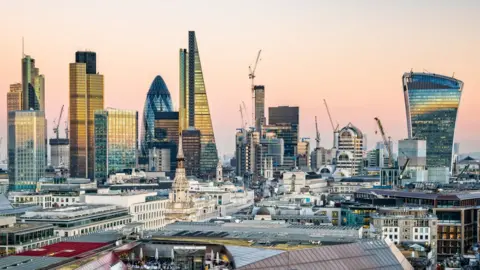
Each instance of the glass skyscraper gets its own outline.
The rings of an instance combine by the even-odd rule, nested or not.
[[[403,87],[406,110],[408,134],[409,139],[418,139],[427,141],[427,167],[446,167],[451,168],[453,143],[456,120],[463,86],[463,82],[451,77],[436,74],[424,73],[415,73],[412,72],[403,74]]]
[[[160,117],[162,115],[158,112],[173,112],[173,107],[170,94],[165,82],[162,77],[158,75],[154,79],[147,94],[143,114],[143,126],[141,131],[142,141],[141,146],[142,156],[147,156],[149,146],[156,140],[155,133],[155,125],[156,117]],[[178,122],[178,115],[177,120]]]
[[[45,137],[45,115],[43,111],[12,111],[8,113],[8,145],[9,191],[35,191],[38,180],[45,175],[45,160],[46,156]]]
[[[73,177],[87,178],[94,179],[94,167],[95,153],[94,149],[95,145],[94,136],[94,113],[95,111],[104,109],[104,76],[99,74],[87,74],[87,63],[71,63],[69,67],[69,73],[70,91],[69,95],[70,147],[70,175]]]
[[[105,110],[100,110],[95,112],[95,120],[94,124],[95,136],[95,180],[102,182],[106,181],[110,174],[122,171],[124,169],[132,169],[136,167],[137,163],[138,131],[138,111],[110,109]]]
[[[22,110],[23,106],[22,97],[22,85],[21,83],[17,83],[15,84],[11,84],[10,86],[10,90],[7,94],[7,112],[14,111]]]
[[[85,51],[77,51],[75,55],[75,62],[78,63],[85,63],[86,65],[86,73],[89,74],[96,74],[96,54],[95,52]]]
[[[188,52],[184,49],[180,49],[180,126],[183,127],[187,122],[189,127],[194,127],[200,131],[201,137],[201,147],[200,170],[202,175],[211,175],[215,174],[218,161],[218,156],[207,96],[206,90],[197,43],[196,36],[194,31],[189,31],[188,42]]]
[[[22,93],[23,103],[23,110],[29,110],[31,109],[36,110],[45,111],[45,80],[44,75],[41,75],[39,69],[35,65],[35,60],[26,54],[22,60],[22,85],[23,89]]]

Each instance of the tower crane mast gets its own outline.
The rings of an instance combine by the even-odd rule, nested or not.
[[[256,76],[255,74],[258,63],[260,59],[261,51],[263,50],[259,50],[257,56],[254,66],[249,66],[249,78],[251,81],[252,100],[252,123],[255,124],[255,93],[254,89],[255,85],[254,84],[254,80]]]
[[[59,121],[55,121],[54,119],[54,126],[53,131],[55,135],[56,133],[56,139],[59,139],[59,127],[63,113],[64,107],[64,105],[62,105],[60,113],[58,120]]]
[[[388,153],[388,163],[389,167],[393,167],[393,161],[392,154],[391,143],[388,141],[384,131],[383,125],[378,117],[376,117],[374,118],[377,123],[379,130],[382,136],[383,141]]]

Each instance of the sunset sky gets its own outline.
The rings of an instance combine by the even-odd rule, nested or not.
[[[157,73],[164,78],[177,110],[179,77],[178,49],[187,47],[188,31],[195,29],[199,48],[216,139],[220,155],[234,153],[234,130],[241,125],[239,105],[244,100],[251,115],[251,97],[248,66],[254,62],[258,50],[262,49],[261,61],[258,66],[256,83],[266,85],[266,107],[282,105],[300,106],[300,137],[310,137],[314,146],[314,116],[318,117],[323,146],[332,147],[332,131],[322,99],[327,99],[334,120],[342,126],[351,122],[367,134],[370,147],[382,138],[375,134],[376,126],[373,118],[379,116],[388,134],[395,140],[406,138],[407,132],[401,77],[406,71],[427,71],[456,77],[465,83],[457,124],[455,141],[461,142],[461,152],[480,151],[480,126],[477,121],[480,113],[480,1],[399,1],[338,1],[305,1],[258,0],[226,1],[93,1],[56,1],[52,0],[30,1],[13,0],[0,2],[0,102],[0,137],[4,137],[0,152],[3,158],[6,152],[6,95],[10,84],[21,81],[22,35],[25,39],[25,53],[36,59],[36,64],[46,79],[46,110],[50,131],[63,103],[68,108],[68,64],[74,61],[75,51],[88,49],[97,52],[97,70],[105,76],[105,106],[142,112],[147,91]]]

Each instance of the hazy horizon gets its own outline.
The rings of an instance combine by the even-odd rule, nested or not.
[[[314,117],[318,117],[322,146],[332,147],[332,129],[322,100],[327,99],[334,121],[343,126],[351,122],[367,134],[369,148],[381,139],[373,118],[379,116],[388,135],[397,140],[407,137],[405,108],[401,81],[403,73],[412,70],[418,72],[426,71],[451,76],[463,81],[464,85],[457,121],[455,141],[461,143],[460,152],[480,152],[480,141],[476,136],[480,130],[474,117],[480,113],[476,102],[479,98],[480,74],[478,66],[480,58],[480,1],[317,1],[281,1],[277,0],[232,2],[228,1],[92,1],[0,1],[0,38],[3,42],[0,51],[0,105],[0,135],[3,139],[0,154],[5,158],[7,142],[6,94],[9,90],[9,85],[21,81],[22,36],[25,40],[25,53],[36,59],[36,65],[45,76],[46,112],[49,128],[49,137],[53,136],[53,120],[57,117],[63,103],[68,108],[68,65],[75,61],[75,51],[88,49],[97,53],[97,71],[105,76],[105,107],[136,110],[142,114],[148,88],[156,75],[161,75],[169,88],[175,109],[178,109],[179,68],[178,57],[179,48],[187,48],[188,30],[196,31],[199,50],[219,155],[234,153],[235,131],[241,124],[239,106],[242,101],[248,106],[248,121],[251,117],[251,96],[248,68],[254,61],[258,51],[262,48],[262,57],[257,69],[256,83],[265,85],[266,98],[265,113],[268,118],[268,107],[285,105],[300,106],[300,137],[310,137],[311,146],[315,144],[315,128]]]

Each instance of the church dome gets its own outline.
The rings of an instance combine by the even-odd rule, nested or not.
[[[261,207],[256,213],[256,215],[271,215],[270,210],[266,207]]]

